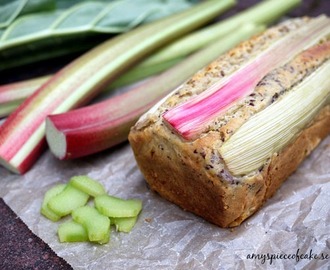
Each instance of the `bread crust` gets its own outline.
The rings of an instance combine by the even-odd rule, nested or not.
[[[296,139],[279,153],[275,153],[268,164],[254,176],[246,178],[241,181],[228,181],[211,174],[206,170],[201,170],[202,156],[198,153],[190,154],[198,148],[202,149],[206,144],[214,139],[214,132],[198,142],[193,143],[183,149],[179,147],[177,143],[172,142],[165,146],[166,136],[160,129],[155,137],[154,132],[147,128],[141,132],[131,133],[129,138],[139,167],[151,189],[155,191],[168,200],[176,204],[185,210],[192,212],[221,227],[232,227],[240,225],[243,221],[257,211],[267,199],[271,197],[286,179],[296,170],[299,165],[311,152],[330,132],[330,106],[325,106],[310,126],[303,130]],[[145,141],[153,142],[146,145]]]
[[[167,127],[162,120],[162,114],[168,109],[202,91],[216,80],[235,71],[248,52],[247,48],[255,48],[250,52],[252,56],[278,38],[304,24],[306,20],[295,20],[271,29],[264,34],[243,43],[200,71],[183,85],[154,111],[143,117],[130,131],[129,140],[139,167],[151,189],[157,192],[163,197],[188,211],[192,212],[221,227],[233,227],[240,224],[259,209],[263,204],[297,168],[306,157],[330,132],[330,104],[323,108],[310,124],[295,137],[293,142],[285,147],[278,153],[274,153],[265,163],[263,167],[244,176],[235,176],[229,173],[218,151],[225,141],[246,121],[254,114],[266,107],[281,95],[293,87],[330,58],[330,43],[318,46],[296,57],[286,65],[275,70],[263,79],[246,101],[234,105],[238,108],[227,113],[229,118],[217,119],[213,122],[222,124],[214,124],[198,138],[192,141],[184,141]],[[233,67],[226,69],[225,65],[230,57]]]

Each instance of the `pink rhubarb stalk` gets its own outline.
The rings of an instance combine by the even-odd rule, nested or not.
[[[32,166],[41,153],[45,145],[45,120],[47,115],[65,112],[87,102],[126,69],[164,44],[202,25],[218,15],[223,9],[222,1],[206,1],[187,10],[164,19],[143,26],[105,42],[76,60],[57,73],[31,96],[21,104],[15,112],[8,117],[4,124],[0,126],[0,163],[12,171],[18,173],[24,173]]]
[[[161,95],[158,90],[162,90],[155,87],[154,91],[147,91],[149,95],[147,99],[143,94],[141,96],[141,91],[145,86],[151,90],[151,88],[144,84],[130,92],[123,94],[97,104],[71,111],[67,113],[51,115],[46,119],[46,136],[49,147],[53,154],[61,159],[75,158],[98,152],[121,142],[123,137],[127,136],[129,129],[141,114],[147,110]]]
[[[295,31],[287,35],[280,40],[276,42],[255,58],[230,76],[218,82],[200,94],[164,113],[163,118],[177,133],[187,140],[192,140],[198,137],[203,131],[209,122],[216,117],[220,115],[236,101],[250,94],[259,81],[268,73],[276,67],[285,63],[297,53],[319,41],[323,37],[329,33],[329,19],[322,16]]]
[[[263,30],[263,26],[247,25],[189,57],[169,70],[133,89],[128,92],[100,103],[61,114],[48,116],[46,123],[46,135],[47,141],[52,152],[60,159],[64,159],[81,157],[101,151],[126,140],[130,129],[141,115],[164,96],[201,68],[210,62],[224,52],[242,40],[249,38],[254,34]]]

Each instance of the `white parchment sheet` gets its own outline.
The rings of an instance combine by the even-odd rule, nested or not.
[[[115,148],[87,158],[71,161],[59,161],[47,150],[32,169],[23,176],[15,175],[0,167],[0,195],[26,223],[32,231],[49,244],[59,255],[65,259],[76,269],[254,269],[329,269],[330,265],[330,139],[329,136],[283,185],[273,198],[269,200],[259,212],[235,229],[221,229],[190,213],[184,211],[149,190],[136,164],[129,144],[125,143]],[[110,194],[124,198],[140,198],[143,202],[143,208],[136,225],[131,233],[118,233],[112,228],[111,241],[106,246],[86,243],[59,243],[56,232],[59,222],[54,223],[41,216],[39,212],[44,193],[55,184],[67,182],[73,175],[88,175],[100,181]]]

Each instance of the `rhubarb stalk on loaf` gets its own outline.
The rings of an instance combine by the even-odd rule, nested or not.
[[[269,29],[259,36],[241,44],[203,69],[142,117],[131,131],[129,137],[138,165],[150,187],[168,200],[222,227],[232,227],[240,224],[259,209],[262,205],[297,168],[304,159],[330,131],[330,96],[329,69],[330,65],[329,20],[325,15],[315,19],[306,18],[289,20]],[[283,60],[271,59],[276,62],[273,66],[269,63],[259,63],[253,66],[264,72],[263,68],[266,64],[267,70],[256,82],[252,80],[254,72],[242,74],[241,81],[253,81],[246,91],[243,87],[233,87],[231,91],[240,93],[235,99],[228,99],[219,88],[224,83],[235,85],[231,79],[239,80],[238,74],[267,51],[295,33],[300,33],[293,39],[300,48],[292,53],[277,54],[278,58],[285,56]],[[198,112],[198,105],[215,93],[223,98],[209,104],[198,113],[189,115],[190,108]],[[182,132],[178,126],[171,124],[179,118],[189,121],[188,133]],[[306,34],[313,24],[319,30]],[[201,115],[206,117],[196,124],[195,119],[200,120]],[[318,31],[320,35],[312,37]],[[214,111],[213,106],[219,105]],[[262,59],[267,62],[267,57]],[[209,89],[214,89],[210,94]],[[193,129],[191,134],[189,127]]]
[[[251,93],[259,81],[268,73],[276,67],[282,65],[293,55],[316,42],[322,37],[329,33],[329,27],[325,27],[330,23],[328,19],[324,17],[320,17],[280,39],[247,63],[234,73],[226,78],[212,85],[202,93],[190,99],[186,102],[168,111],[164,114],[164,118],[180,135],[186,139],[191,139],[199,135],[205,127],[205,123],[207,123],[217,115],[222,113],[234,103],[238,100]]]

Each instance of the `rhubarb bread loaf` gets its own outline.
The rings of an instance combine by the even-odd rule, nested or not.
[[[330,21],[325,15],[317,18],[299,18],[286,21],[243,43],[228,52],[200,71],[157,104],[138,121],[129,134],[129,140],[139,167],[151,189],[186,210],[192,212],[221,227],[232,227],[240,224],[259,209],[267,198],[271,197],[279,187],[330,131]]]

